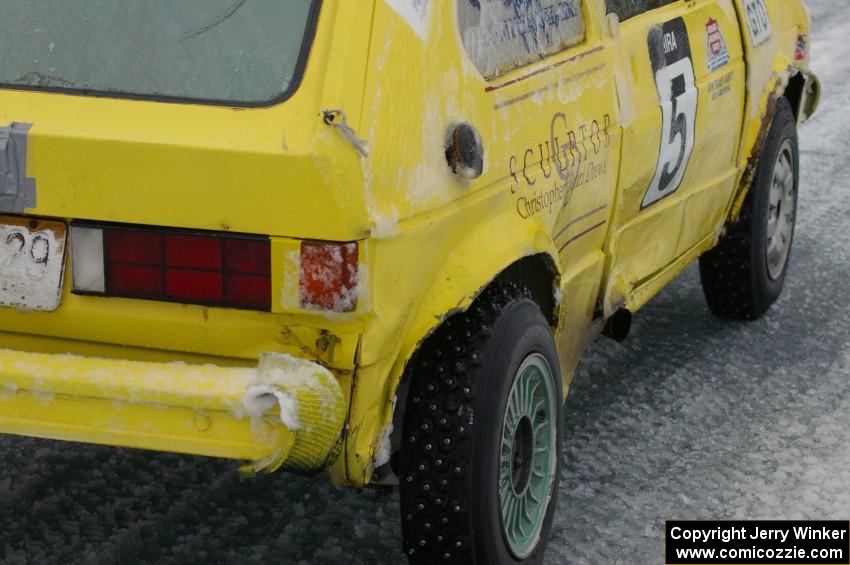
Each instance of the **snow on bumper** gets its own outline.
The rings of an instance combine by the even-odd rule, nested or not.
[[[0,350],[0,433],[254,461],[251,470],[271,472],[280,468],[307,473],[325,467],[338,450],[347,410],[345,398],[334,375],[320,365],[282,354],[264,354],[257,369],[143,362]]]

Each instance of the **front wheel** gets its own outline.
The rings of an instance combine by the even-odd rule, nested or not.
[[[511,285],[498,285],[486,291],[468,312],[451,317],[423,346],[409,369],[410,386],[407,400],[400,463],[402,528],[406,552],[411,564],[536,564],[542,561],[556,506],[560,460],[563,398],[560,371],[550,326],[527,292]]]
[[[799,154],[795,118],[789,102],[785,97],[778,99],[772,124],[762,154],[756,176],[738,219],[729,225],[718,246],[700,257],[700,274],[705,297],[712,312],[719,317],[742,320],[754,320],[763,316],[780,295],[787,275],[796,222],[799,179]]]

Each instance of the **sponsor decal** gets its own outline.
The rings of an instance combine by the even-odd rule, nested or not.
[[[732,84],[731,85],[734,75],[734,71],[731,71],[708,84],[708,91],[711,96],[711,100],[713,101],[726,95],[731,92]]]
[[[457,3],[461,38],[470,57],[481,73],[488,77],[493,77],[505,71],[540,60],[560,52],[567,46],[577,44],[585,38],[585,27],[581,0],[462,0]]]
[[[611,139],[612,122],[609,114],[576,127],[570,126],[564,113],[558,112],[550,122],[550,138],[509,158],[509,175],[512,180],[510,192],[517,195],[516,206],[517,214],[524,219],[559,210],[567,205],[576,189],[589,184],[605,176],[608,171],[607,157]]]
[[[768,11],[765,4],[764,0],[744,0],[744,5],[751,39],[754,46],[758,46],[769,40],[772,36],[772,28]]]
[[[698,97],[698,92],[689,38],[684,20],[677,18],[651,29],[648,38],[648,46],[662,113],[662,123],[661,142],[656,171],[641,204],[642,210],[676,192],[683,181],[695,144]]]
[[[426,39],[428,34],[429,0],[385,0],[390,7],[402,18],[421,39]]]
[[[717,20],[710,18],[707,23],[706,28],[706,48],[708,65],[709,71],[714,71],[719,69],[728,64],[730,57],[725,38]]]
[[[795,49],[795,61],[800,62],[806,60],[808,55],[808,36],[803,34],[799,35],[798,36]]]

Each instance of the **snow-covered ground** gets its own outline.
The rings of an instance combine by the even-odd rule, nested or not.
[[[823,80],[825,96],[819,114],[802,130],[803,170],[800,223],[791,273],[783,298],[765,320],[752,324],[724,323],[709,316],[693,268],[637,316],[634,334],[624,346],[605,341],[595,344],[580,367],[567,407],[565,460],[560,505],[546,564],[637,565],[662,562],[662,525],[667,518],[850,518],[850,154],[850,10],[846,0],[810,0],[815,22],[814,67]],[[402,564],[396,495],[377,491],[335,490],[324,481],[279,475],[241,483],[230,462],[0,437],[0,561],[4,563],[171,563]]]

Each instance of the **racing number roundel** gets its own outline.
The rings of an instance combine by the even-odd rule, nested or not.
[[[772,28],[770,19],[767,8],[763,0],[745,0],[744,4],[753,45],[758,46],[764,43],[772,37]]]
[[[695,142],[698,94],[690,44],[684,19],[677,18],[651,30],[648,38],[649,50],[662,112],[662,126],[659,156],[656,171],[641,205],[643,209],[674,193],[680,187],[693,151]]]

